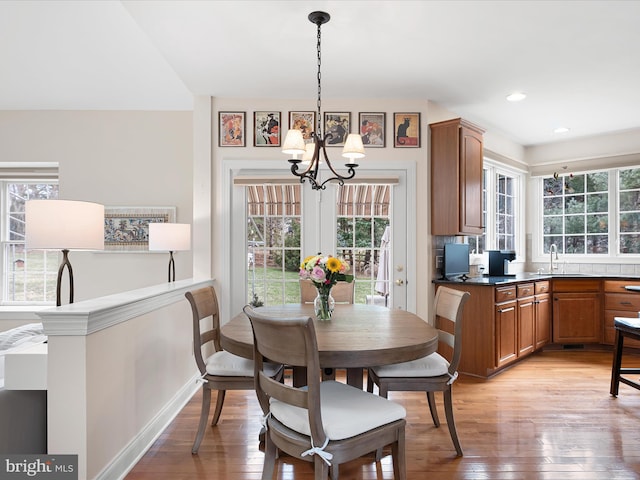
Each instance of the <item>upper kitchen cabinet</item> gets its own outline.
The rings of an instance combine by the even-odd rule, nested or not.
[[[431,219],[432,235],[478,235],[484,232],[482,204],[483,158],[483,130],[461,118],[430,124],[431,166]]]

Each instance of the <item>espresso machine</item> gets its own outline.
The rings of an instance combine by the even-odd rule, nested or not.
[[[516,276],[505,273],[508,271],[508,263],[516,259],[516,252],[512,250],[488,250],[488,276]]]

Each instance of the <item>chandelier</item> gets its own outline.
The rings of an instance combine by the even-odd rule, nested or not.
[[[314,190],[324,190],[327,183],[333,181],[343,185],[345,180],[349,180],[355,176],[356,160],[365,156],[361,135],[349,133],[344,144],[342,156],[347,158],[345,165],[347,171],[347,175],[341,175],[334,169],[329,160],[325,147],[325,142],[331,140],[333,136],[332,132],[322,134],[321,127],[321,25],[326,23],[330,20],[330,16],[327,12],[316,11],[309,14],[308,19],[317,26],[317,115],[315,131],[311,133],[312,142],[306,144],[301,130],[297,129],[289,129],[285,138],[282,152],[294,156],[289,160],[292,174],[300,178],[301,184],[308,180]],[[333,176],[323,181],[318,178],[321,161],[321,154],[324,162]],[[304,155],[300,160],[297,155]]]

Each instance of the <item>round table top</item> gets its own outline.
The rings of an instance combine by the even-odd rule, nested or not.
[[[358,304],[337,304],[331,320],[316,320],[312,304],[287,304],[283,305],[260,307],[256,309],[259,313],[284,317],[293,317],[308,316],[314,319],[321,367],[346,368],[358,368],[410,361],[430,354],[436,351],[438,342],[438,331],[415,314],[402,310],[394,310],[378,306]],[[249,319],[244,313],[240,313],[221,327],[221,342],[224,349],[245,358],[252,358],[253,346],[253,337]]]

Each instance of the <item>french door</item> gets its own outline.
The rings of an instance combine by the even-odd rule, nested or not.
[[[415,237],[415,230],[407,215],[407,196],[411,188],[407,184],[407,169],[363,172],[358,183],[349,183],[342,186],[332,184],[322,191],[312,190],[308,184],[300,184],[284,172],[234,169],[229,166],[231,204],[229,273],[231,278],[230,301],[231,311],[239,311],[246,303],[261,304],[299,303],[298,268],[302,258],[319,253],[336,255],[346,259],[356,280],[355,302],[382,305],[394,308],[415,310],[415,295],[406,290],[409,277],[415,278],[415,272],[406,260],[409,251],[415,252],[415,243],[406,239]]]

